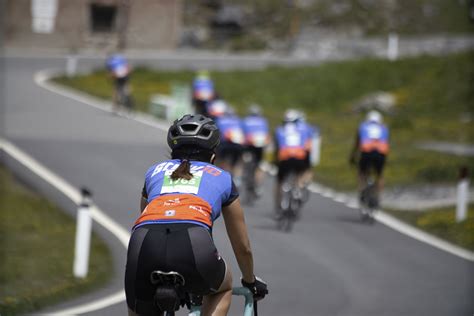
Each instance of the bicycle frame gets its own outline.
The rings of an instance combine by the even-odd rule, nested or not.
[[[236,296],[244,296],[245,300],[244,312],[243,315],[246,316],[252,316],[254,309],[254,302],[253,295],[248,288],[242,287],[234,287],[232,290],[232,294]],[[190,311],[188,315],[191,316],[201,316],[201,310],[200,306],[193,306]]]

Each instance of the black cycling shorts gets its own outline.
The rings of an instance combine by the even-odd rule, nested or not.
[[[122,88],[126,85],[129,79],[129,77],[127,76],[119,78],[117,78],[115,80],[115,85],[117,89]]]
[[[278,172],[277,177],[280,182],[284,180],[287,175],[293,172],[300,174],[304,172],[310,168],[310,165],[309,158],[304,160],[291,158],[291,159],[280,161],[278,164]]]
[[[207,104],[209,101],[197,99],[193,98],[193,102],[192,102],[195,108],[196,114],[201,114],[209,117],[210,116],[208,112],[207,111]]]
[[[151,224],[138,227],[132,234],[128,247],[127,262],[125,274],[125,288],[127,304],[129,308],[139,314],[148,315],[159,315],[158,311],[153,305],[153,298],[155,290],[150,280],[151,272],[157,270],[166,272],[173,271],[180,273],[185,279],[184,290],[190,293],[201,295],[206,295],[217,291],[224,280],[226,269],[225,261],[219,255],[209,232],[206,228],[193,224],[184,223],[180,224]]]
[[[359,162],[359,171],[362,173],[366,174],[370,172],[373,169],[378,177],[382,174],[385,163],[386,157],[385,155],[380,153],[376,151],[371,151],[373,152],[365,152],[361,153],[360,159]]]
[[[252,155],[255,163],[257,163],[257,164],[261,162],[263,157],[264,149],[263,147],[246,146],[245,151],[250,152]]]
[[[221,142],[217,149],[216,155],[216,159],[220,161],[224,161],[228,162],[233,168],[240,160],[243,152],[243,146],[241,145],[229,142]]]

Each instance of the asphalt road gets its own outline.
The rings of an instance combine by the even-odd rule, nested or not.
[[[255,260],[256,273],[268,282],[271,295],[259,304],[260,315],[474,315],[474,267],[472,263],[412,239],[378,223],[373,226],[364,225],[359,222],[357,213],[344,205],[318,195],[312,195],[292,233],[288,234],[277,231],[271,218],[272,208],[271,200],[273,179],[269,176],[264,184],[265,194],[255,207],[245,209]],[[153,162],[167,158],[169,152],[165,144],[165,133],[158,129],[116,116],[45,90],[34,83],[33,76],[37,70],[64,66],[64,59],[18,58],[4,58],[5,90],[0,102],[4,102],[2,117],[5,137],[77,188],[85,184],[93,190],[95,203],[122,226],[129,229],[138,213],[138,204],[144,173]],[[44,310],[49,312],[84,303],[122,289],[126,249],[107,232],[96,224],[95,228],[111,247],[114,256],[113,281],[105,287],[84,296]],[[222,218],[216,222],[214,233],[217,246],[221,253],[232,266],[236,286],[240,276],[225,233]],[[122,302],[86,315],[125,315],[126,304]],[[239,315],[240,300],[233,304],[231,315]],[[180,67],[183,60],[168,60],[165,64]],[[82,61],[79,67],[88,67],[94,61]],[[185,64],[196,66],[197,61],[188,60]]]

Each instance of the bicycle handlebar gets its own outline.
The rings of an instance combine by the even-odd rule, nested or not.
[[[248,288],[244,287],[235,287],[231,290],[233,295],[243,296],[245,297],[245,301],[244,316],[252,316],[252,310],[253,312],[255,307],[255,315],[257,315],[256,302],[254,302],[253,294],[252,294]]]

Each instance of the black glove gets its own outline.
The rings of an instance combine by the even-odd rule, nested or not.
[[[257,301],[263,299],[268,292],[267,285],[263,280],[258,277],[255,277],[255,281],[253,283],[249,283],[245,282],[242,278],[241,281],[242,285],[250,290],[254,297],[254,300]]]

